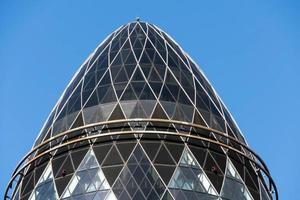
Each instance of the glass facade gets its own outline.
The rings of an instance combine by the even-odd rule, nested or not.
[[[270,179],[269,172],[261,159],[250,149],[231,115],[201,70],[171,37],[154,25],[137,21],[125,25],[119,28],[104,40],[80,67],[50,114],[35,142],[34,147],[17,168],[12,178],[16,184],[9,197],[15,200],[59,200],[72,200],[153,199],[170,200],[175,199],[244,200],[268,200],[275,199],[270,190],[276,188],[273,181],[268,189],[264,174]]]

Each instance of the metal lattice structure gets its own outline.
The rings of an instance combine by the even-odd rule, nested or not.
[[[24,200],[64,199],[69,200],[156,199],[168,200],[177,199],[226,199],[265,200],[278,199],[276,187],[265,164],[260,157],[250,149],[231,115],[201,70],[171,37],[154,25],[137,20],[121,27],[106,38],[86,60],[75,75],[47,119],[32,149],[20,162],[13,174],[5,194],[5,199]]]

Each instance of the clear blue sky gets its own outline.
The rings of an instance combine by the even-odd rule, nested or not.
[[[172,36],[195,61],[199,64],[237,121],[251,147],[265,160],[277,184],[281,200],[300,199],[299,186],[297,182],[300,178],[299,166],[300,162],[299,148],[300,132],[299,104],[300,68],[300,1],[248,1],[244,0],[178,1],[114,1],[77,1],[73,0],[41,1],[19,1],[1,0],[0,5],[0,114],[0,190],[1,198],[12,171],[23,155],[30,150],[34,140],[52,108],[78,67],[101,41],[111,32],[121,25],[133,20],[138,16],[143,20],[156,24]]]

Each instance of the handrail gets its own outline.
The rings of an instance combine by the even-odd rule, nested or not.
[[[36,151],[41,147],[56,139],[64,136],[70,133],[81,130],[97,126],[108,125],[119,123],[141,122],[158,122],[163,123],[176,124],[194,127],[198,128],[215,133],[216,134],[231,140],[245,148],[257,157],[260,157],[254,152],[246,145],[235,138],[231,136],[226,135],[226,133],[210,128],[201,125],[180,121],[175,120],[157,119],[151,119],[135,118],[133,119],[129,119],[115,120],[104,122],[99,122],[90,124],[72,129],[65,131],[50,138],[46,140],[42,143],[33,148],[31,151],[24,156],[17,166],[16,169],[13,173],[14,174],[17,169],[32,153]],[[262,159],[260,160],[266,169],[267,169],[267,167],[263,161]]]
[[[233,151],[241,155],[253,163],[268,177],[269,181],[269,190],[274,189],[276,198],[278,200],[278,194],[276,186],[271,176],[267,167],[263,161],[256,153],[243,143],[237,140],[233,137],[226,135],[226,133],[206,127],[201,125],[185,122],[173,120],[155,119],[143,119],[137,118],[135,119],[126,119],[116,120],[105,122],[100,122],[87,125],[68,130],[61,133],[46,140],[32,149],[30,152],[25,155],[19,163],[14,171],[7,187],[5,193],[4,199],[10,198],[7,194],[13,182],[18,175],[25,176],[21,172],[34,161],[43,156],[67,145],[83,141],[104,137],[118,135],[141,134],[153,134],[153,133],[165,135],[171,135],[185,137],[194,139],[198,139],[204,141],[216,144]],[[203,130],[208,131],[230,140],[236,143],[244,148],[251,153],[249,157],[246,153],[226,144],[219,142],[215,137],[214,139],[185,133],[182,132],[175,127],[176,132],[163,131],[151,130],[152,131],[146,130],[119,131],[107,133],[103,133],[92,135],[82,135],[80,138],[76,137],[66,142],[63,141],[63,137],[60,142],[64,142],[44,151],[30,159],[29,161],[25,162],[32,154],[40,149],[54,140],[67,135],[76,131],[85,130],[89,128],[94,128],[98,126],[109,125],[121,123],[133,123],[133,122],[137,123],[144,122],[150,123],[155,122],[181,125],[186,126],[192,128],[198,128]],[[256,158],[259,162],[259,163],[255,160]],[[255,159],[252,157],[254,155]]]

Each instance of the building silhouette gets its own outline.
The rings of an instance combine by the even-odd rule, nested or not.
[[[52,200],[57,199],[72,200],[155,199],[170,200],[174,199],[185,200],[197,199],[214,200],[265,200],[278,199],[275,185],[264,162],[249,147],[231,115],[203,73],[195,63],[170,36],[154,25],[137,20],[120,27],[106,38],[87,59],[78,70],[51,112],[32,149],[20,162],[13,174],[5,194],[5,199],[22,200]]]

